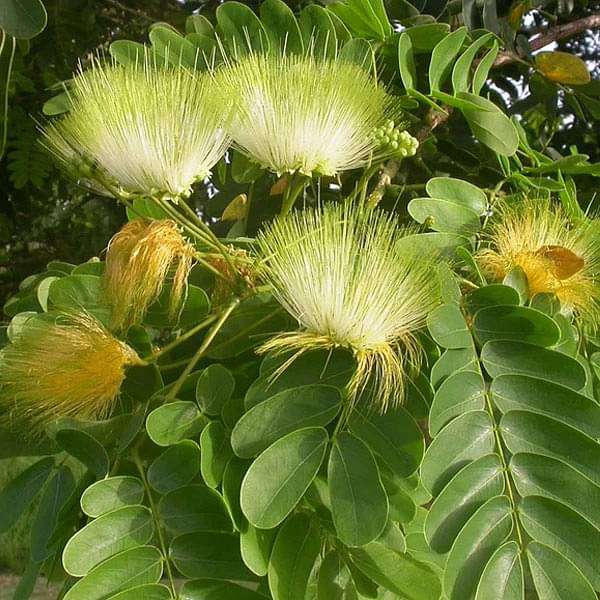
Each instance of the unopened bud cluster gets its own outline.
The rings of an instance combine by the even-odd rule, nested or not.
[[[419,144],[418,140],[412,136],[407,131],[402,130],[400,126],[396,126],[393,120],[389,120],[383,125],[373,130],[373,136],[378,142],[382,150],[385,154],[402,158],[415,155]]]

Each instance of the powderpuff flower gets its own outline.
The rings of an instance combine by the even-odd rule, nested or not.
[[[0,406],[13,420],[29,422],[34,429],[40,429],[51,420],[63,417],[83,419],[101,419],[110,414],[115,405],[125,374],[126,367],[143,364],[134,350],[114,337],[91,315],[83,314],[36,315],[27,320],[12,342],[0,351]]]
[[[600,322],[600,223],[596,220],[578,223],[572,223],[560,205],[544,199],[532,199],[510,204],[501,205],[492,220],[487,234],[486,247],[479,251],[476,258],[485,275],[493,281],[501,281],[513,268],[520,267],[527,277],[530,298],[539,293],[551,293],[557,297],[564,312],[578,313],[584,321],[596,328]]]
[[[75,76],[68,91],[72,107],[68,115],[43,127],[44,144],[64,165],[67,171],[76,171],[79,178],[95,181],[112,195],[164,195],[175,198],[189,194],[193,183],[208,176],[212,167],[223,155],[230,141],[223,128],[228,109],[222,99],[217,99],[209,76],[190,72],[182,68],[161,68],[146,57],[138,63],[125,66],[95,61],[90,69]]]
[[[257,239],[263,259],[263,276],[272,285],[274,296],[302,327],[299,331],[282,333],[263,344],[262,351],[295,351],[291,360],[305,351],[316,348],[347,348],[354,354],[358,366],[348,386],[351,405],[368,383],[372,388],[376,404],[382,412],[390,405],[397,405],[403,401],[405,364],[418,365],[421,352],[415,333],[423,326],[427,315],[438,303],[439,289],[433,269],[435,258],[418,252],[407,235],[415,232],[410,229],[398,227],[394,218],[381,211],[342,205],[329,205],[322,209],[295,212],[283,219],[275,220]]]
[[[109,242],[106,257],[106,269],[104,275],[105,294],[112,307],[111,325],[114,330],[123,330],[130,326],[141,322],[150,304],[157,299],[168,276],[172,273],[172,283],[169,304],[169,312],[171,319],[175,319],[182,304],[182,299],[185,294],[188,276],[194,261],[195,249],[181,234],[176,223],[171,220],[152,220],[140,218],[127,223]]]
[[[393,100],[378,82],[361,67],[338,58],[330,59],[316,57],[313,52],[303,55],[251,54],[216,72],[215,81],[223,97],[232,99],[233,113],[228,125],[235,147],[262,166],[278,174],[298,172],[308,176],[313,174],[334,175],[347,170],[365,166],[370,162],[405,146],[399,138],[400,129],[392,121],[399,115]]]

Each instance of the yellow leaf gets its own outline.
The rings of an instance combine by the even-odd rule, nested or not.
[[[529,1],[525,1],[521,2],[513,3],[509,12],[508,21],[511,27],[516,30],[519,29],[522,19],[524,14],[530,10],[530,5]]]
[[[223,221],[237,221],[246,217],[248,206],[246,194],[239,194],[228,204],[223,213],[221,219]]]
[[[565,84],[578,85],[582,85],[590,82],[590,74],[584,61],[580,58],[570,53],[556,51],[554,52],[543,52],[535,56],[536,67],[546,78],[552,81]]]

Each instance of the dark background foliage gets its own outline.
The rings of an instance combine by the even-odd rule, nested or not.
[[[9,92],[9,121],[7,153],[0,165],[0,304],[4,301],[27,275],[42,270],[49,260],[66,258],[76,263],[99,254],[124,218],[122,207],[79,188],[64,177],[37,143],[36,119],[42,118],[41,109],[46,100],[54,95],[60,82],[69,78],[78,61],[94,52],[106,51],[110,42],[116,39],[145,40],[148,26],[157,21],[167,22],[182,30],[187,15],[198,11],[211,18],[219,2],[162,0],[47,0],[48,28],[28,44],[20,44]],[[577,97],[536,75],[525,63],[512,61],[491,70],[487,91],[491,98],[519,117],[540,150],[552,147],[565,156],[575,144],[579,151],[590,155],[591,162],[599,162],[598,128],[594,118],[600,118],[600,82],[592,83],[593,95],[584,108]],[[497,165],[481,161],[464,119],[451,119],[436,131],[436,140],[424,150],[409,172],[399,174],[399,182],[418,185],[434,174],[446,173],[470,179],[484,187],[492,187],[498,179]],[[519,10],[526,11],[517,40],[517,46],[524,46],[536,34],[599,12],[600,3],[562,1],[558,2],[497,2],[499,22]],[[452,24],[462,4],[458,1],[417,0],[412,4],[396,0],[388,2],[388,9],[399,25],[428,14]],[[600,79],[600,30],[582,32],[559,41],[550,47],[577,54],[587,61],[594,80]],[[594,199],[594,177],[578,178],[578,189],[584,205]],[[218,215],[236,189],[223,190],[225,198],[213,201],[207,212]],[[207,198],[206,190],[199,190],[196,201],[201,206]],[[1,72],[6,74],[7,56],[6,51],[0,63]],[[293,9],[309,2],[288,2]]]

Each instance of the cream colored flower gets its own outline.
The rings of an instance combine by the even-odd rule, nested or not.
[[[188,194],[193,183],[208,176],[212,167],[223,155],[229,143],[224,127],[228,106],[214,94],[214,86],[209,76],[190,72],[182,68],[159,68],[147,58],[139,63],[125,66],[95,62],[91,68],[75,76],[69,90],[72,108],[66,116],[44,127],[44,143],[71,171],[75,167],[80,177],[96,181],[114,195],[121,193],[139,195],[159,194],[174,197]]]
[[[233,111],[229,130],[237,148],[264,167],[277,173],[298,172],[309,176],[313,174],[334,175],[347,170],[364,166],[382,154],[382,138],[386,135],[376,136],[377,129],[398,116],[393,100],[371,75],[357,65],[346,62],[339,58],[333,59],[318,58],[310,53],[305,55],[251,54],[217,72],[215,81],[223,97],[233,100]],[[393,121],[390,133],[395,131]]]
[[[274,295],[287,311],[298,320],[302,330],[278,335],[261,346],[263,351],[295,350],[297,355],[313,348],[343,347],[352,351],[357,361],[357,369],[349,385],[350,398],[354,399],[369,382],[374,385],[376,401],[382,411],[403,401],[405,363],[414,365],[419,362],[420,348],[414,333],[424,325],[427,314],[438,303],[438,286],[433,269],[434,259],[415,251],[406,235],[414,232],[398,227],[393,217],[376,210],[369,212],[346,205],[328,205],[324,209],[296,212],[285,218],[277,220],[257,239],[264,261],[264,276],[272,285]]]

